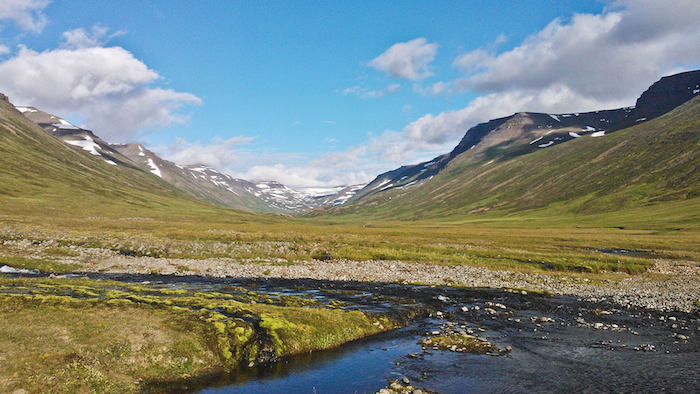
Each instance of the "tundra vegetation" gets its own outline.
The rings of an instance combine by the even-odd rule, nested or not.
[[[1,278],[0,283],[0,344],[4,368],[0,372],[0,389],[5,392],[20,388],[34,392],[94,390],[100,392],[132,392],[193,377],[230,371],[240,367],[272,362],[291,355],[335,347],[347,342],[401,326],[420,310],[405,310],[401,319],[384,314],[345,309],[342,301],[334,300],[324,303],[302,296],[264,294],[235,286],[225,286],[219,291],[204,291],[102,280],[55,278]]]
[[[479,184],[463,183],[485,163],[457,163],[421,187],[437,189],[446,185],[474,186],[469,192],[457,188],[450,196],[424,192],[417,200],[392,191],[326,215],[294,217],[250,213],[198,202],[139,168],[117,169],[96,157],[69,147],[31,123],[6,103],[0,103],[0,265],[58,273],[98,270],[100,260],[113,256],[182,259],[182,271],[199,272],[197,262],[209,258],[230,258],[230,264],[276,263],[293,265],[310,260],[321,266],[328,261],[398,261],[446,266],[462,265],[583,277],[594,283],[597,279],[614,280],[635,275],[652,277],[659,274],[648,272],[658,261],[700,261],[700,199],[698,192],[698,112],[700,97],[660,118],[598,139],[581,139],[523,156],[502,158]],[[28,279],[0,278],[0,389],[136,392],[154,381],[185,379],[305,352],[332,347],[401,325],[389,316],[349,310],[340,302],[319,305],[305,298],[274,299],[239,289],[210,293],[80,279],[52,278]],[[514,187],[498,189],[507,175],[513,178]],[[671,164],[683,161],[685,170],[677,172]],[[584,173],[580,163],[589,163],[594,172]],[[552,181],[543,179],[566,166]],[[391,206],[380,199],[392,197]],[[669,163],[660,169],[654,163]]]

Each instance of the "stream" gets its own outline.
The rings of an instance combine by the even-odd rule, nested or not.
[[[347,344],[336,349],[286,358],[275,363],[240,369],[226,375],[205,377],[199,380],[173,383],[167,390],[208,393],[374,393],[394,380],[407,381],[416,388],[443,393],[486,392],[551,392],[574,391],[657,392],[700,392],[700,317],[696,314],[624,308],[606,301],[590,302],[567,296],[555,296],[525,292],[520,290],[457,288],[374,283],[312,280],[210,278],[194,276],[111,274],[88,274],[77,275],[174,289],[183,288],[205,291],[219,291],[226,286],[236,286],[272,296],[293,295],[307,297],[321,302],[342,301],[346,308],[375,312],[394,312],[417,305],[426,307],[432,312],[414,320],[406,327]],[[458,333],[471,333],[486,339],[501,351],[478,355],[437,349],[421,345],[417,341],[447,331]],[[6,272],[5,275],[43,275],[36,272]]]

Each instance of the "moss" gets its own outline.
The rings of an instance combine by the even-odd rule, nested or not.
[[[86,279],[0,278],[0,303],[7,305],[50,305],[58,310],[91,309],[103,311],[135,308],[179,316],[180,325],[189,329],[219,361],[208,364],[209,368],[233,369],[242,364],[272,360],[290,355],[334,347],[350,341],[397,327],[402,324],[384,315],[342,310],[346,303],[332,299],[328,305],[305,297],[284,295],[276,297],[241,288],[222,288],[222,292],[205,292],[182,289],[170,289],[108,281],[98,281]],[[161,367],[152,365],[140,373],[157,378],[162,373],[188,376],[198,370],[194,360],[184,356]],[[116,360],[122,358],[124,353],[111,341],[99,352]],[[190,343],[178,345],[181,352],[198,348]],[[73,373],[78,374],[88,370],[81,364]],[[89,335],[89,330],[80,335]]]

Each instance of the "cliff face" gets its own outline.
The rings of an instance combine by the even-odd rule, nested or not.
[[[639,117],[651,118],[659,116],[689,100],[694,96],[700,93],[700,70],[691,71],[664,77],[652,85],[640,96],[636,102],[634,114]]]

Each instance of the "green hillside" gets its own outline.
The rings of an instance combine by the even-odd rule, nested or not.
[[[40,217],[48,218],[78,216],[82,217],[161,216],[183,216],[209,214],[219,214],[222,210],[193,200],[165,182],[134,166],[116,166],[108,164],[100,157],[84,154],[80,147],[73,147],[44,132],[41,128],[23,116],[7,100],[0,100],[0,203],[4,215]],[[240,217],[253,215],[226,209],[231,215]]]
[[[700,98],[696,97],[662,117],[598,138],[586,136],[549,148],[518,156],[509,153],[523,148],[518,144],[477,156],[465,152],[454,159],[444,170],[428,181],[418,186],[389,191],[368,197],[353,204],[330,211],[351,218],[395,219],[409,220],[437,218],[445,220],[461,220],[483,218],[529,216],[542,217],[599,215],[602,221],[627,213],[627,220],[642,220],[640,214],[650,220],[674,219],[689,224],[700,222]]]

